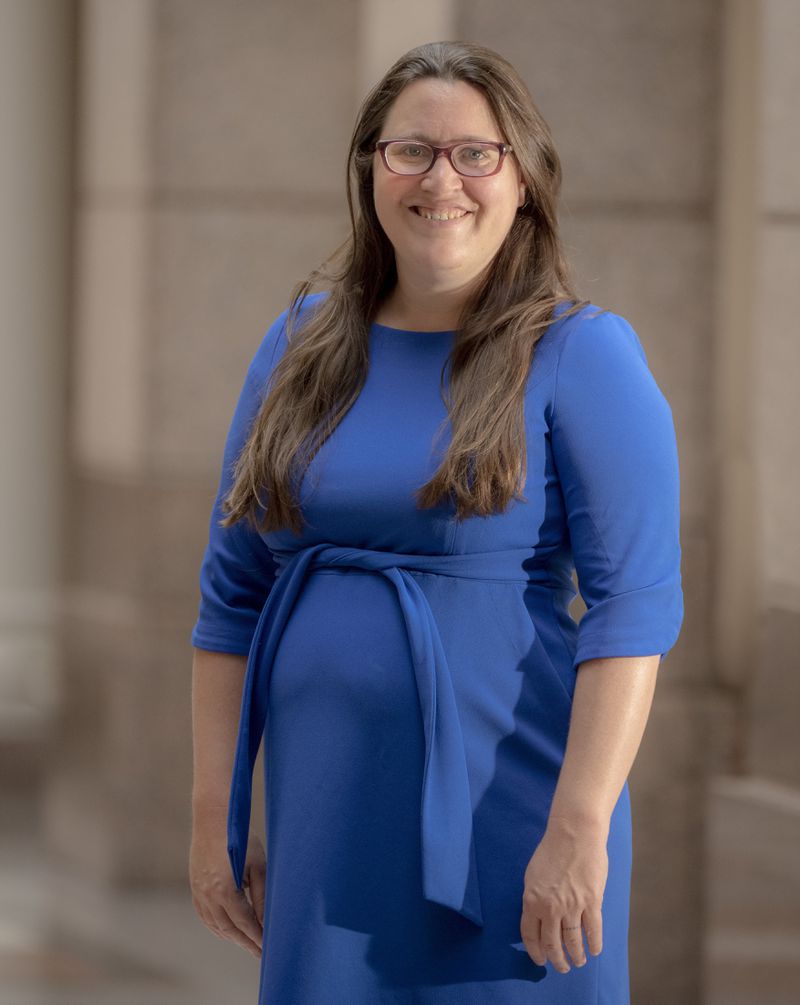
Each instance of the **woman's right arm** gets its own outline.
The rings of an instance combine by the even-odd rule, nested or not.
[[[192,807],[194,820],[208,820],[221,816],[221,822],[226,825],[228,803],[244,678],[247,664],[247,656],[213,651],[193,647],[192,690],[193,770]]]
[[[192,689],[193,782],[192,795],[192,837],[189,866],[190,884],[194,906],[204,923],[218,936],[235,942],[260,959],[261,953],[265,883],[265,861],[263,847],[257,835],[250,834],[245,876],[251,899],[235,886],[227,852],[227,814],[234,755],[247,657],[193,647]]]
[[[235,464],[259,410],[264,393],[284,339],[285,310],[270,327],[251,360],[227,434],[216,496],[210,516],[208,541],[200,569],[200,605],[191,636],[193,646],[192,697],[193,748],[192,839],[190,854],[190,882],[194,906],[204,923],[217,935],[236,942],[260,957],[265,881],[265,856],[260,836],[250,832],[243,879],[250,896],[236,887],[228,853],[227,818],[234,757],[248,653],[262,610],[277,575],[277,566],[264,537],[245,518],[227,527],[221,526],[222,503],[232,487]]]

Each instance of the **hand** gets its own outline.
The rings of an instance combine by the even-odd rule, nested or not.
[[[520,929],[523,941],[530,956],[538,965],[543,966],[549,958],[559,972],[566,973],[570,970],[562,944],[562,937],[574,965],[583,966],[586,962],[582,934],[586,931],[589,949],[593,956],[602,951],[602,924],[601,905],[608,873],[607,836],[604,830],[587,825],[579,834],[574,827],[551,822],[527,866],[524,879],[523,910]]]
[[[266,869],[264,848],[258,835],[251,831],[248,840],[248,847],[243,877],[243,891],[236,888],[227,853],[227,830],[224,820],[216,819],[211,822],[194,823],[189,861],[189,874],[193,905],[204,924],[218,937],[232,941],[246,949],[257,959],[261,959]]]

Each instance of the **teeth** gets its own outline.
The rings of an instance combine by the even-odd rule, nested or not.
[[[425,209],[421,207],[417,207],[417,210],[420,215],[427,219],[434,220],[448,220],[460,218],[466,215],[466,211],[435,212]]]

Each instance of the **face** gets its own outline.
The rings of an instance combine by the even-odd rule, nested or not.
[[[374,204],[380,224],[394,247],[399,281],[409,279],[416,287],[442,291],[464,288],[481,273],[492,260],[511,228],[517,209],[523,204],[526,192],[513,153],[507,154],[498,174],[484,177],[466,177],[458,174],[445,156],[439,156],[425,175],[401,176],[387,170],[378,151],[373,154]],[[390,108],[379,139],[410,138],[444,146],[466,139],[509,142],[500,132],[486,99],[478,89],[462,81],[450,82],[429,78],[414,81],[403,89]],[[418,208],[459,213],[456,219],[432,222],[419,214]]]

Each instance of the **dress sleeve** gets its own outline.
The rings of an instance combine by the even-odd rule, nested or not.
[[[267,377],[275,348],[278,322],[270,328],[249,367],[227,435],[218,490],[211,514],[208,540],[199,574],[200,598],[198,618],[191,632],[191,643],[198,648],[243,655],[248,654],[260,613],[275,580],[277,567],[271,552],[264,539],[246,520],[240,520],[229,527],[221,527],[218,522],[223,516],[221,503],[233,484],[233,467],[261,403]]]
[[[623,317],[609,312],[580,318],[566,334],[557,365],[551,419],[551,440],[554,462],[561,484],[572,551],[581,596],[587,608],[579,623],[573,669],[586,660],[603,657],[667,654],[678,638],[684,615],[681,573],[679,463],[672,411],[648,366],[644,350],[632,326]]]

